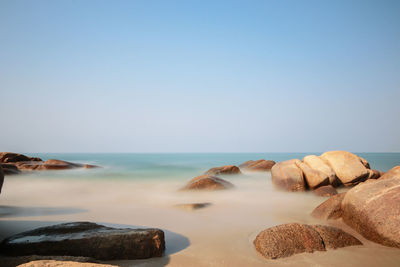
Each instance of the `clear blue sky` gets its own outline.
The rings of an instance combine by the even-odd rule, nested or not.
[[[400,151],[400,1],[319,1],[189,1],[31,1],[1,0],[0,5],[0,108],[1,115],[0,151],[39,152],[292,152],[343,149],[354,151]]]

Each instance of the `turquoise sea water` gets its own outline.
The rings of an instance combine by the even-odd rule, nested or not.
[[[273,160],[277,162],[290,159],[297,158],[302,159],[304,156],[312,154],[320,155],[322,153],[182,153],[170,154],[166,153],[162,154],[116,153],[97,153],[91,154],[79,153],[75,154],[71,153],[59,153],[47,154],[42,153],[40,154],[28,154],[31,156],[37,156],[45,160],[53,158],[75,162],[95,164],[104,167],[88,171],[78,171],[58,172],[57,176],[68,176],[72,177],[96,179],[110,179],[188,179],[201,174],[212,167],[231,164],[238,165],[248,160],[267,159]],[[377,169],[381,171],[386,171],[395,166],[400,164],[400,153],[356,153],[368,160],[372,169]],[[42,172],[32,175],[49,176],[54,176],[54,172]]]

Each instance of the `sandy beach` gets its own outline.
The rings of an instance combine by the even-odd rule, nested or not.
[[[59,222],[78,221],[90,221],[111,226],[128,227],[158,227],[166,232],[166,247],[165,256],[146,260],[114,261],[108,263],[125,266],[267,266],[398,266],[400,255],[398,249],[382,246],[367,240],[340,221],[318,221],[309,215],[313,209],[326,199],[309,193],[290,193],[278,191],[272,186],[269,173],[261,173],[224,177],[236,185],[235,189],[215,192],[180,192],[176,191],[183,185],[181,180],[108,180],[72,179],[68,177],[53,177],[47,174],[45,178],[28,176],[11,176],[6,179],[1,197],[0,216],[0,238],[41,226],[51,225]],[[267,260],[257,254],[252,243],[255,237],[261,230],[275,225],[293,222],[313,224],[337,225],[360,240],[364,245],[331,250],[324,252],[304,253],[277,260]],[[211,206],[194,211],[178,209],[175,204],[210,202]]]

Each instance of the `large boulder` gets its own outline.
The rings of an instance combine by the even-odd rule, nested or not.
[[[344,222],[368,239],[383,245],[400,248],[400,177],[391,177],[389,178],[375,180],[374,182],[366,182],[358,185],[347,192],[342,202],[341,206],[343,213],[342,217]]]
[[[277,163],[271,169],[271,175],[273,184],[277,187],[289,191],[306,191],[306,186],[302,170],[298,167],[298,163],[301,161],[297,159],[292,159],[294,160],[289,160]]]
[[[255,161],[251,160],[245,162],[239,165],[240,170],[241,169],[244,169],[248,171],[252,171],[256,172],[261,171],[270,171],[271,169],[276,163],[275,161],[269,160],[260,159]]]
[[[233,187],[235,186],[231,183],[227,181],[217,177],[210,175],[203,175],[196,177],[189,181],[187,185],[180,190],[221,190],[228,189]]]
[[[0,192],[1,194],[1,190],[4,182],[4,176],[2,167],[0,164]]]
[[[313,190],[313,193],[318,196],[327,197],[329,197],[338,194],[337,190],[331,185],[326,185],[317,188]]]
[[[25,155],[16,153],[6,152],[0,152],[0,162],[5,163],[15,162],[26,161],[43,161],[39,158],[33,157],[29,157]]]
[[[160,257],[165,249],[164,232],[158,229],[131,229],[127,228],[123,229],[112,228],[88,222],[74,222],[45,227],[40,228],[15,235],[3,240],[0,246],[2,254],[10,256],[33,255],[54,255],[77,256],[89,257],[100,260],[135,259],[143,259],[153,257]]]
[[[323,160],[319,157],[315,155],[309,155],[303,158],[303,160],[304,164],[308,165],[310,168],[318,171],[325,174],[328,178],[331,185],[336,186],[340,184],[340,182],[337,177],[336,174],[332,168]]]
[[[315,217],[316,218],[326,220],[333,219],[337,219],[341,218],[342,214],[341,204],[346,193],[341,193],[331,197],[324,202],[322,203],[312,211],[311,216]]]
[[[227,166],[215,167],[210,169],[204,174],[209,175],[224,175],[237,174],[241,174],[241,173],[240,169],[236,166],[232,165],[225,165]]]
[[[306,252],[311,253],[315,251],[326,251],[327,248],[331,249],[355,245],[363,245],[360,241],[349,234],[339,229],[333,227],[318,225],[313,226],[309,225],[294,223],[290,223],[269,228],[259,233],[253,243],[254,243],[256,249],[260,254],[269,259],[274,259],[291,256],[291,255]]]
[[[300,161],[296,161],[296,165],[300,168],[303,173],[306,182],[309,188],[313,189],[321,186],[328,185],[329,185],[329,177],[324,173],[318,170],[313,169],[304,163]]]
[[[394,167],[387,172],[385,173],[381,176],[380,176],[379,180],[381,180],[391,178],[400,178],[400,166],[396,166]]]
[[[345,151],[330,151],[322,154],[321,157],[324,160],[329,164],[336,174],[342,183],[346,186],[354,185],[367,179],[369,175],[368,169],[365,167],[358,156],[349,152]]]

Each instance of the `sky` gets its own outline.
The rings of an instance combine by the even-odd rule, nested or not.
[[[0,151],[27,152],[300,152],[336,150],[347,150],[357,152],[400,152],[400,1],[357,0],[313,1],[282,0],[278,1],[207,1],[201,0],[173,1],[134,0],[130,1],[0,0],[0,113],[2,117],[0,131]]]

